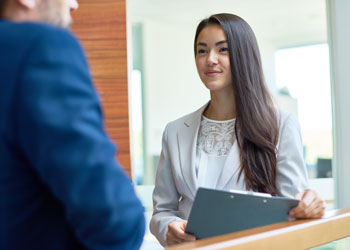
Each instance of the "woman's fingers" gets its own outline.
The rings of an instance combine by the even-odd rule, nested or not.
[[[310,211],[311,210],[313,209],[312,204],[314,201],[315,197],[309,190],[304,192],[298,197],[302,196],[298,206],[292,210],[293,214],[292,212],[293,217],[300,218],[306,218]]]
[[[186,232],[177,232],[176,235],[176,237],[182,240],[187,241],[194,241],[195,239],[195,237],[193,235],[185,233]]]
[[[192,235],[185,232],[186,224],[187,226],[187,221],[176,221],[178,222],[173,222],[168,225],[167,240],[168,245],[170,245],[185,242],[190,241],[194,241],[196,238]]]
[[[167,239],[167,243],[169,246],[172,245],[176,244],[181,243],[181,240],[176,237],[173,233],[174,232],[168,231],[166,235]]]
[[[316,191],[312,190],[307,190],[294,196],[299,199],[300,199],[299,205],[295,208],[292,209],[289,214],[289,217],[298,218],[298,219],[307,218],[319,218],[323,216],[324,215],[325,205],[324,201],[319,197]]]

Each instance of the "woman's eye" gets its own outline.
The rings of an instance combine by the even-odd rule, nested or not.
[[[199,49],[198,52],[198,54],[202,54],[206,52],[207,51],[203,49]]]
[[[225,48],[221,48],[220,51],[221,52],[228,52],[229,50],[230,49],[223,47]]]

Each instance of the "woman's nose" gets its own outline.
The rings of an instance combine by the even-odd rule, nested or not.
[[[218,63],[218,58],[216,53],[214,52],[216,51],[213,51],[209,52],[207,60],[208,65],[214,65]]]

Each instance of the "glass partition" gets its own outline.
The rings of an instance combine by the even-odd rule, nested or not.
[[[333,148],[331,100],[330,79],[330,73],[328,45],[325,43],[297,47],[278,49],[275,54],[276,84],[281,94],[286,96],[294,101],[291,110],[298,117],[301,127],[304,146],[304,155],[310,178],[328,178],[332,177],[332,168]]]

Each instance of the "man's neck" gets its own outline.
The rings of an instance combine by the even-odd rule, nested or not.
[[[30,8],[32,9],[21,7],[19,6],[16,1],[8,1],[7,4],[6,3],[2,12],[1,18],[15,22],[24,22],[37,21],[38,14],[37,12],[37,8]]]

